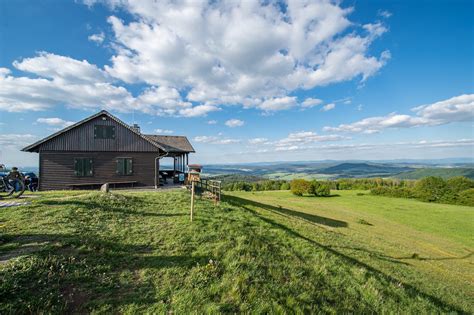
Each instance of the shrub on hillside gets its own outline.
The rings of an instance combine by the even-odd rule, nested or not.
[[[320,183],[315,180],[314,180],[309,183],[309,184],[307,193],[311,195],[317,196],[317,191],[319,187]]]
[[[444,198],[448,190],[448,187],[445,181],[440,177],[429,176],[418,181],[415,185],[414,190],[416,197],[423,201],[432,202],[438,202]]]
[[[474,180],[461,176],[457,176],[446,180],[446,183],[450,191],[454,193],[459,193],[466,190],[473,188],[474,188]]]
[[[325,197],[330,196],[330,186],[327,184],[319,184],[316,191],[317,191],[317,196],[321,196]]]
[[[290,190],[290,184],[286,182],[285,182],[281,184],[280,189],[281,190]]]
[[[463,191],[459,193],[457,201],[457,204],[469,206],[474,206],[474,188],[472,188]]]
[[[415,196],[413,189],[406,187],[389,187],[379,186],[381,187],[376,187],[371,189],[371,194],[385,196],[403,198],[414,198]]]
[[[306,181],[308,180],[300,179],[295,179],[290,182],[291,191],[294,195],[301,196],[306,193],[308,192],[310,186],[310,182]]]
[[[446,181],[447,188],[445,193],[440,200],[441,202],[446,203],[457,204],[461,204],[459,200],[461,192],[474,188],[474,181],[471,180],[465,177],[460,176],[458,177],[454,177],[447,180]]]
[[[304,194],[308,194],[316,196],[330,196],[330,187],[329,183],[319,182],[315,180],[310,182],[306,180],[302,179],[295,179],[290,183],[292,193],[298,196],[302,196]]]

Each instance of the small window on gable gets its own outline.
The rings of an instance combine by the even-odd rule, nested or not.
[[[75,175],[81,177],[89,176],[93,176],[93,160],[90,158],[75,158],[74,161],[74,165]]]
[[[95,125],[94,128],[94,138],[97,139],[115,139],[115,126],[97,125]]]
[[[133,173],[133,162],[132,158],[117,158],[117,166],[116,173],[119,175],[132,175]]]

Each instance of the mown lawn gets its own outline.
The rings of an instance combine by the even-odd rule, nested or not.
[[[308,210],[287,192],[243,193],[225,197],[226,201],[217,206],[205,200],[197,201],[195,221],[189,222],[189,194],[183,190],[157,193],[116,193],[109,195],[94,193],[44,193],[30,205],[0,210],[0,313],[35,313],[88,312],[101,313],[168,312],[185,313],[246,312],[250,313],[287,312],[363,313],[376,312],[419,313],[449,312],[468,313],[473,311],[472,248],[469,242],[465,243],[375,213],[347,209],[343,199],[366,198],[372,202],[371,196],[347,196],[327,198],[306,198],[312,206]],[[430,245],[419,250],[417,242]],[[357,223],[364,218],[367,224]],[[337,198],[343,204],[335,204]],[[404,236],[398,240],[397,233]]]

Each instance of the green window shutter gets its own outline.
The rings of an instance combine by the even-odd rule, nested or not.
[[[81,176],[82,170],[82,163],[81,159],[74,159],[74,168],[75,176]]]
[[[110,126],[105,126],[104,131],[105,131],[104,134],[104,138],[106,139],[110,139],[112,136],[112,131]]]
[[[85,166],[84,169],[84,176],[93,176],[93,160],[89,158],[85,158],[84,161]]]
[[[89,158],[77,158],[75,159],[74,160],[74,170],[75,176],[93,176],[93,160]]]
[[[94,138],[97,139],[115,139],[115,126],[98,125],[94,125]]]
[[[133,172],[133,161],[130,157],[129,159],[126,159],[126,172],[127,170],[126,174],[128,175],[131,175]]]
[[[119,175],[124,175],[124,170],[125,166],[124,159],[122,158],[118,158],[116,162],[117,162],[117,166],[116,173]]]
[[[94,135],[95,139],[101,139],[105,138],[103,136],[104,129],[102,128],[105,126],[99,125],[95,125],[94,128]]]

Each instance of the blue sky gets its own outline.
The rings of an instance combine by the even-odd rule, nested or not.
[[[222,163],[297,160],[348,159],[380,159],[473,157],[474,63],[473,1],[303,1],[251,3],[223,2],[180,4],[153,1],[131,2],[124,0],[94,1],[0,1],[0,163],[33,166],[37,164],[37,154],[19,152],[19,148],[100,110],[107,109],[126,122],[139,124],[144,132],[188,136],[197,152],[190,161],[204,163]]]

